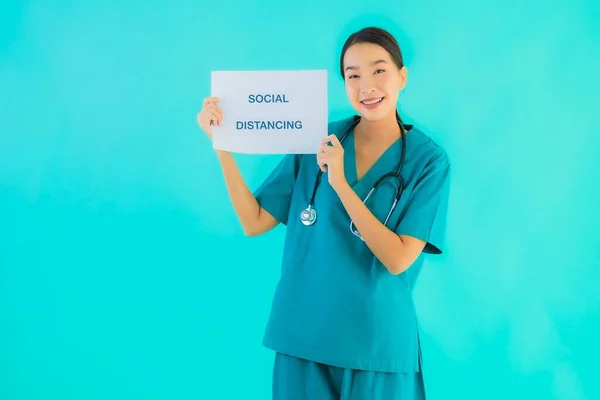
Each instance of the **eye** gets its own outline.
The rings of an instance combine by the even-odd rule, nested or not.
[[[382,69],[381,69],[379,69],[374,72],[376,73],[382,73],[386,71]]]
[[[353,75],[349,75],[347,79],[355,79],[353,78],[357,77],[359,76],[355,74]]]

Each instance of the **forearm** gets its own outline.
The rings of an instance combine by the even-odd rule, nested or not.
[[[343,185],[337,192],[344,206],[358,231],[362,237],[365,243],[374,254],[388,270],[392,274],[399,274],[408,268],[403,256],[404,252],[404,244],[400,236],[389,229],[376,218],[357,195],[349,185]]]
[[[232,154],[227,152],[216,151],[221,166],[229,196],[237,216],[241,224],[243,229],[246,234],[256,234],[257,232],[260,219],[260,206],[255,197],[246,184]]]

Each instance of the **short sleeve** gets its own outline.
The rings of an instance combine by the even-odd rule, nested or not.
[[[448,158],[445,152],[441,151],[428,162],[419,177],[408,201],[406,211],[396,230],[397,234],[412,236],[427,242],[423,252],[433,254],[441,254],[444,250],[449,191],[450,167]]]
[[[297,154],[291,154],[284,157],[260,186],[255,190],[254,195],[260,206],[281,223],[287,225],[288,216],[296,180],[300,167],[301,155]]]

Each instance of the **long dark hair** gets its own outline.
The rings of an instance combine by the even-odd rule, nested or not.
[[[340,72],[343,79],[345,76],[343,59],[346,52],[352,45],[360,43],[369,43],[377,45],[381,47],[387,51],[398,68],[401,69],[404,65],[402,53],[399,44],[392,34],[382,28],[374,27],[366,27],[350,35],[345,42],[341,52],[340,61]],[[402,121],[397,109],[396,110],[396,119],[398,120],[403,136],[406,132]]]

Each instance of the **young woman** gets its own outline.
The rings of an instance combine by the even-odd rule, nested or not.
[[[253,194],[246,185],[231,154],[220,150],[218,154],[231,200],[246,235],[260,235],[281,223],[287,226],[281,273],[263,343],[276,352],[273,376],[273,399],[425,399],[418,326],[412,292],[426,253],[442,253],[448,193],[449,163],[446,152],[418,128],[402,123],[396,107],[399,93],[406,85],[407,74],[398,44],[388,32],[377,28],[365,28],[351,35],[341,51],[340,68],[349,101],[358,115],[329,123],[329,137],[322,141],[318,155],[287,155]],[[207,98],[198,117],[199,126],[211,137],[211,123],[219,124],[223,117],[216,98]]]

